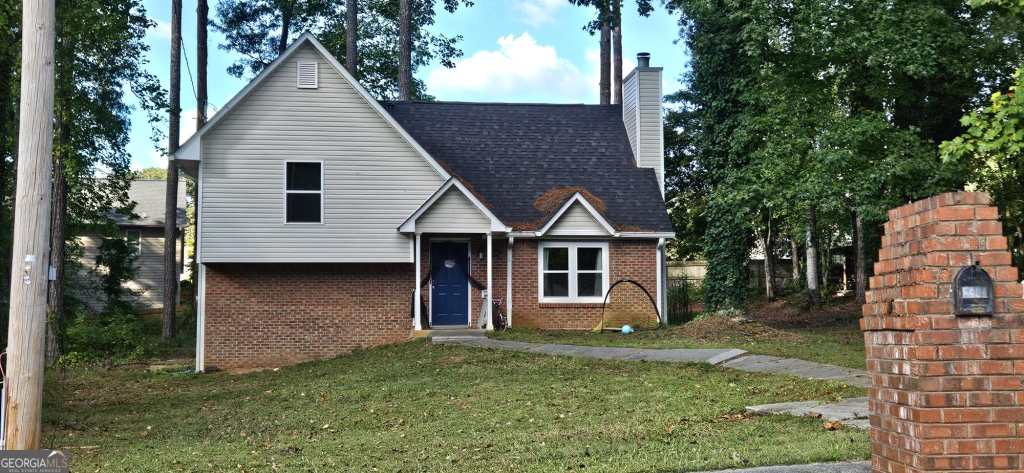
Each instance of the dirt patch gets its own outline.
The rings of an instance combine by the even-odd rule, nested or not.
[[[679,327],[680,334],[683,338],[711,342],[728,343],[737,341],[752,342],[762,340],[769,340],[785,342],[799,342],[802,338],[796,334],[780,330],[754,322],[738,322],[727,316],[707,316]]]
[[[861,318],[861,305],[853,302],[851,298],[846,298],[836,303],[817,309],[810,309],[804,301],[782,299],[774,301],[760,301],[749,305],[745,316],[762,325],[780,329],[789,328],[806,328],[827,326],[837,323],[850,323]]]

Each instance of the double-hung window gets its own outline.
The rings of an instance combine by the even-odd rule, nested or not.
[[[540,242],[539,247],[539,302],[602,302],[608,286],[608,244],[603,242]]]
[[[127,241],[130,247],[135,250],[135,255],[141,255],[141,242],[142,244],[141,230],[135,229],[126,229],[126,235]]]
[[[323,162],[309,162],[287,161],[285,165],[285,223],[323,223]]]

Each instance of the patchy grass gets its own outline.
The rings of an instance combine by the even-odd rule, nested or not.
[[[748,417],[742,414],[746,405],[797,400],[828,400],[863,395],[863,390],[832,383],[722,369],[704,365],[608,361],[537,355],[520,352],[441,346],[415,341],[287,368],[236,375],[221,373],[198,375],[145,371],[131,367],[69,370],[63,378],[49,376],[44,417],[46,445],[71,449],[71,461],[76,471],[296,471],[365,470],[560,471],[583,469],[600,471],[703,470],[745,466],[862,459],[869,457],[868,433],[851,429],[826,431],[818,419],[784,417]]]
[[[747,311],[750,322],[738,322],[723,316],[705,316],[684,325],[639,332],[627,335],[615,332],[546,331],[530,329],[511,329],[504,332],[488,334],[491,338],[541,343],[648,348],[740,348],[753,353],[789,357],[858,369],[865,369],[865,356],[863,335],[859,327],[859,307],[848,303],[827,307],[817,311],[805,311],[797,304],[786,301],[759,304]]]

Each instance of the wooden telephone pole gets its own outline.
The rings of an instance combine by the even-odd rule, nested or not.
[[[48,278],[54,95],[55,0],[23,0],[23,18],[21,100],[17,179],[8,342],[8,399],[6,415],[6,448],[16,450],[39,449],[40,440],[45,340],[45,327]]]

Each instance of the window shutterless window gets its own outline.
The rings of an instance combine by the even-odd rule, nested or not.
[[[311,162],[286,161],[285,166],[285,223],[323,223],[323,162]]]
[[[539,247],[539,302],[602,302],[608,286],[608,244],[601,242],[592,243],[582,242],[540,242]]]
[[[141,234],[141,230],[126,230],[126,236],[129,244],[135,251],[137,255],[141,253],[141,245],[142,239]]]

